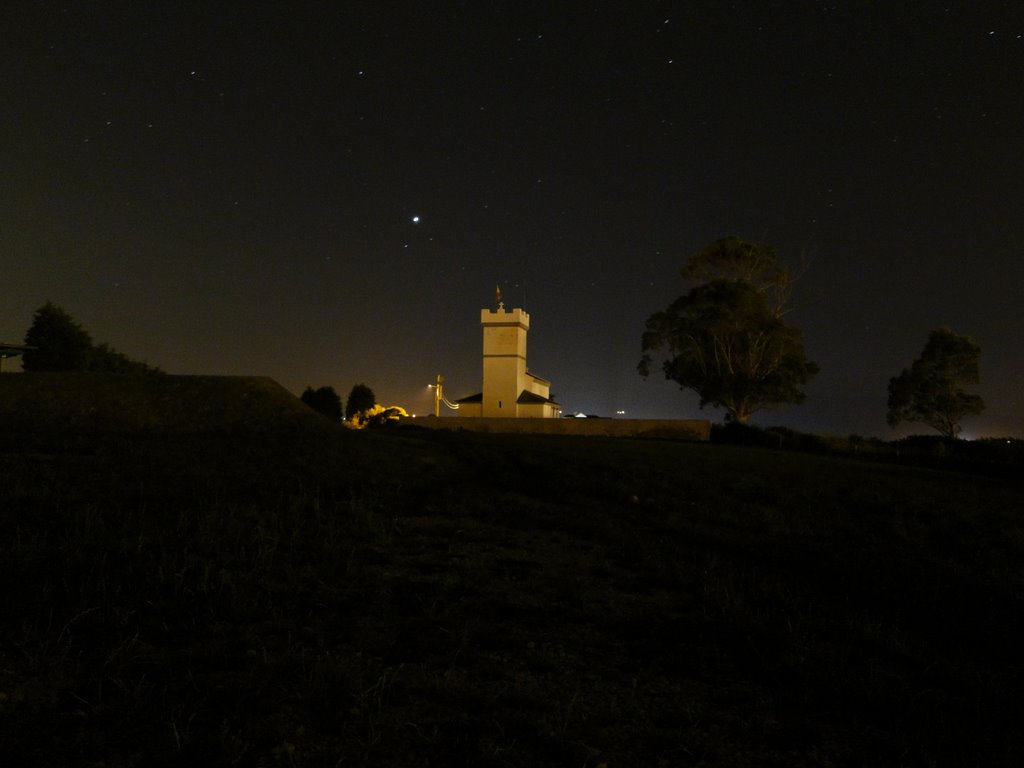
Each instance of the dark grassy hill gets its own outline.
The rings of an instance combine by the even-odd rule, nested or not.
[[[10,765],[57,766],[410,766],[1018,766],[1024,757],[1024,663],[1024,488],[1015,480],[738,446],[546,436],[394,431],[355,433],[294,414],[278,422],[253,410],[227,428],[148,427],[131,433],[86,428],[69,444],[13,434],[0,450],[0,585],[0,753]]]
[[[78,373],[34,373],[0,375],[0,417],[7,425],[27,429],[54,429],[103,431],[156,431],[175,434],[223,429],[274,431],[315,423],[321,418],[285,389],[270,378],[254,377],[90,374]]]

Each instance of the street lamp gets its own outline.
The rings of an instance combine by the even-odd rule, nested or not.
[[[443,394],[443,377],[438,373],[435,383],[427,386],[434,389],[434,413],[435,417],[440,417],[440,407],[442,402],[449,408],[455,410],[459,410],[459,404],[450,402]]]
[[[436,378],[436,383],[428,386],[434,390],[434,417],[440,417],[440,407],[443,397],[443,378],[439,373]]]

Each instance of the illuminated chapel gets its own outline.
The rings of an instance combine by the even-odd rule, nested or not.
[[[557,418],[561,416],[561,407],[550,397],[550,382],[531,373],[527,368],[527,334],[530,322],[528,313],[520,308],[506,310],[498,292],[497,310],[481,309],[481,323],[483,334],[483,392],[457,400],[459,417],[538,418]]]

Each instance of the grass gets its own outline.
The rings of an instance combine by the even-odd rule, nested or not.
[[[357,434],[300,416],[269,387],[255,387],[275,404],[260,420],[258,404],[240,421],[175,428],[145,415],[146,428],[98,421],[4,435],[0,457],[0,583],[5,584],[0,632],[0,752],[8,765],[155,766],[702,766],[1019,765],[1024,754],[1021,648],[1024,644],[1024,487],[1013,479],[730,445],[400,430]],[[26,429],[40,416],[23,402],[18,411]]]

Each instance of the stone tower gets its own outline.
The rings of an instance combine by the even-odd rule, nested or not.
[[[523,391],[526,374],[526,346],[529,327],[529,315],[519,307],[508,312],[500,302],[496,311],[481,309],[481,323],[483,330],[483,386],[482,417],[518,417],[518,398]]]
[[[482,309],[480,315],[483,332],[483,389],[481,393],[458,400],[460,417],[518,418],[558,418],[561,414],[561,407],[550,397],[550,382],[531,373],[527,368],[527,335],[530,325],[529,314],[520,308],[506,310],[498,292],[497,310]]]

